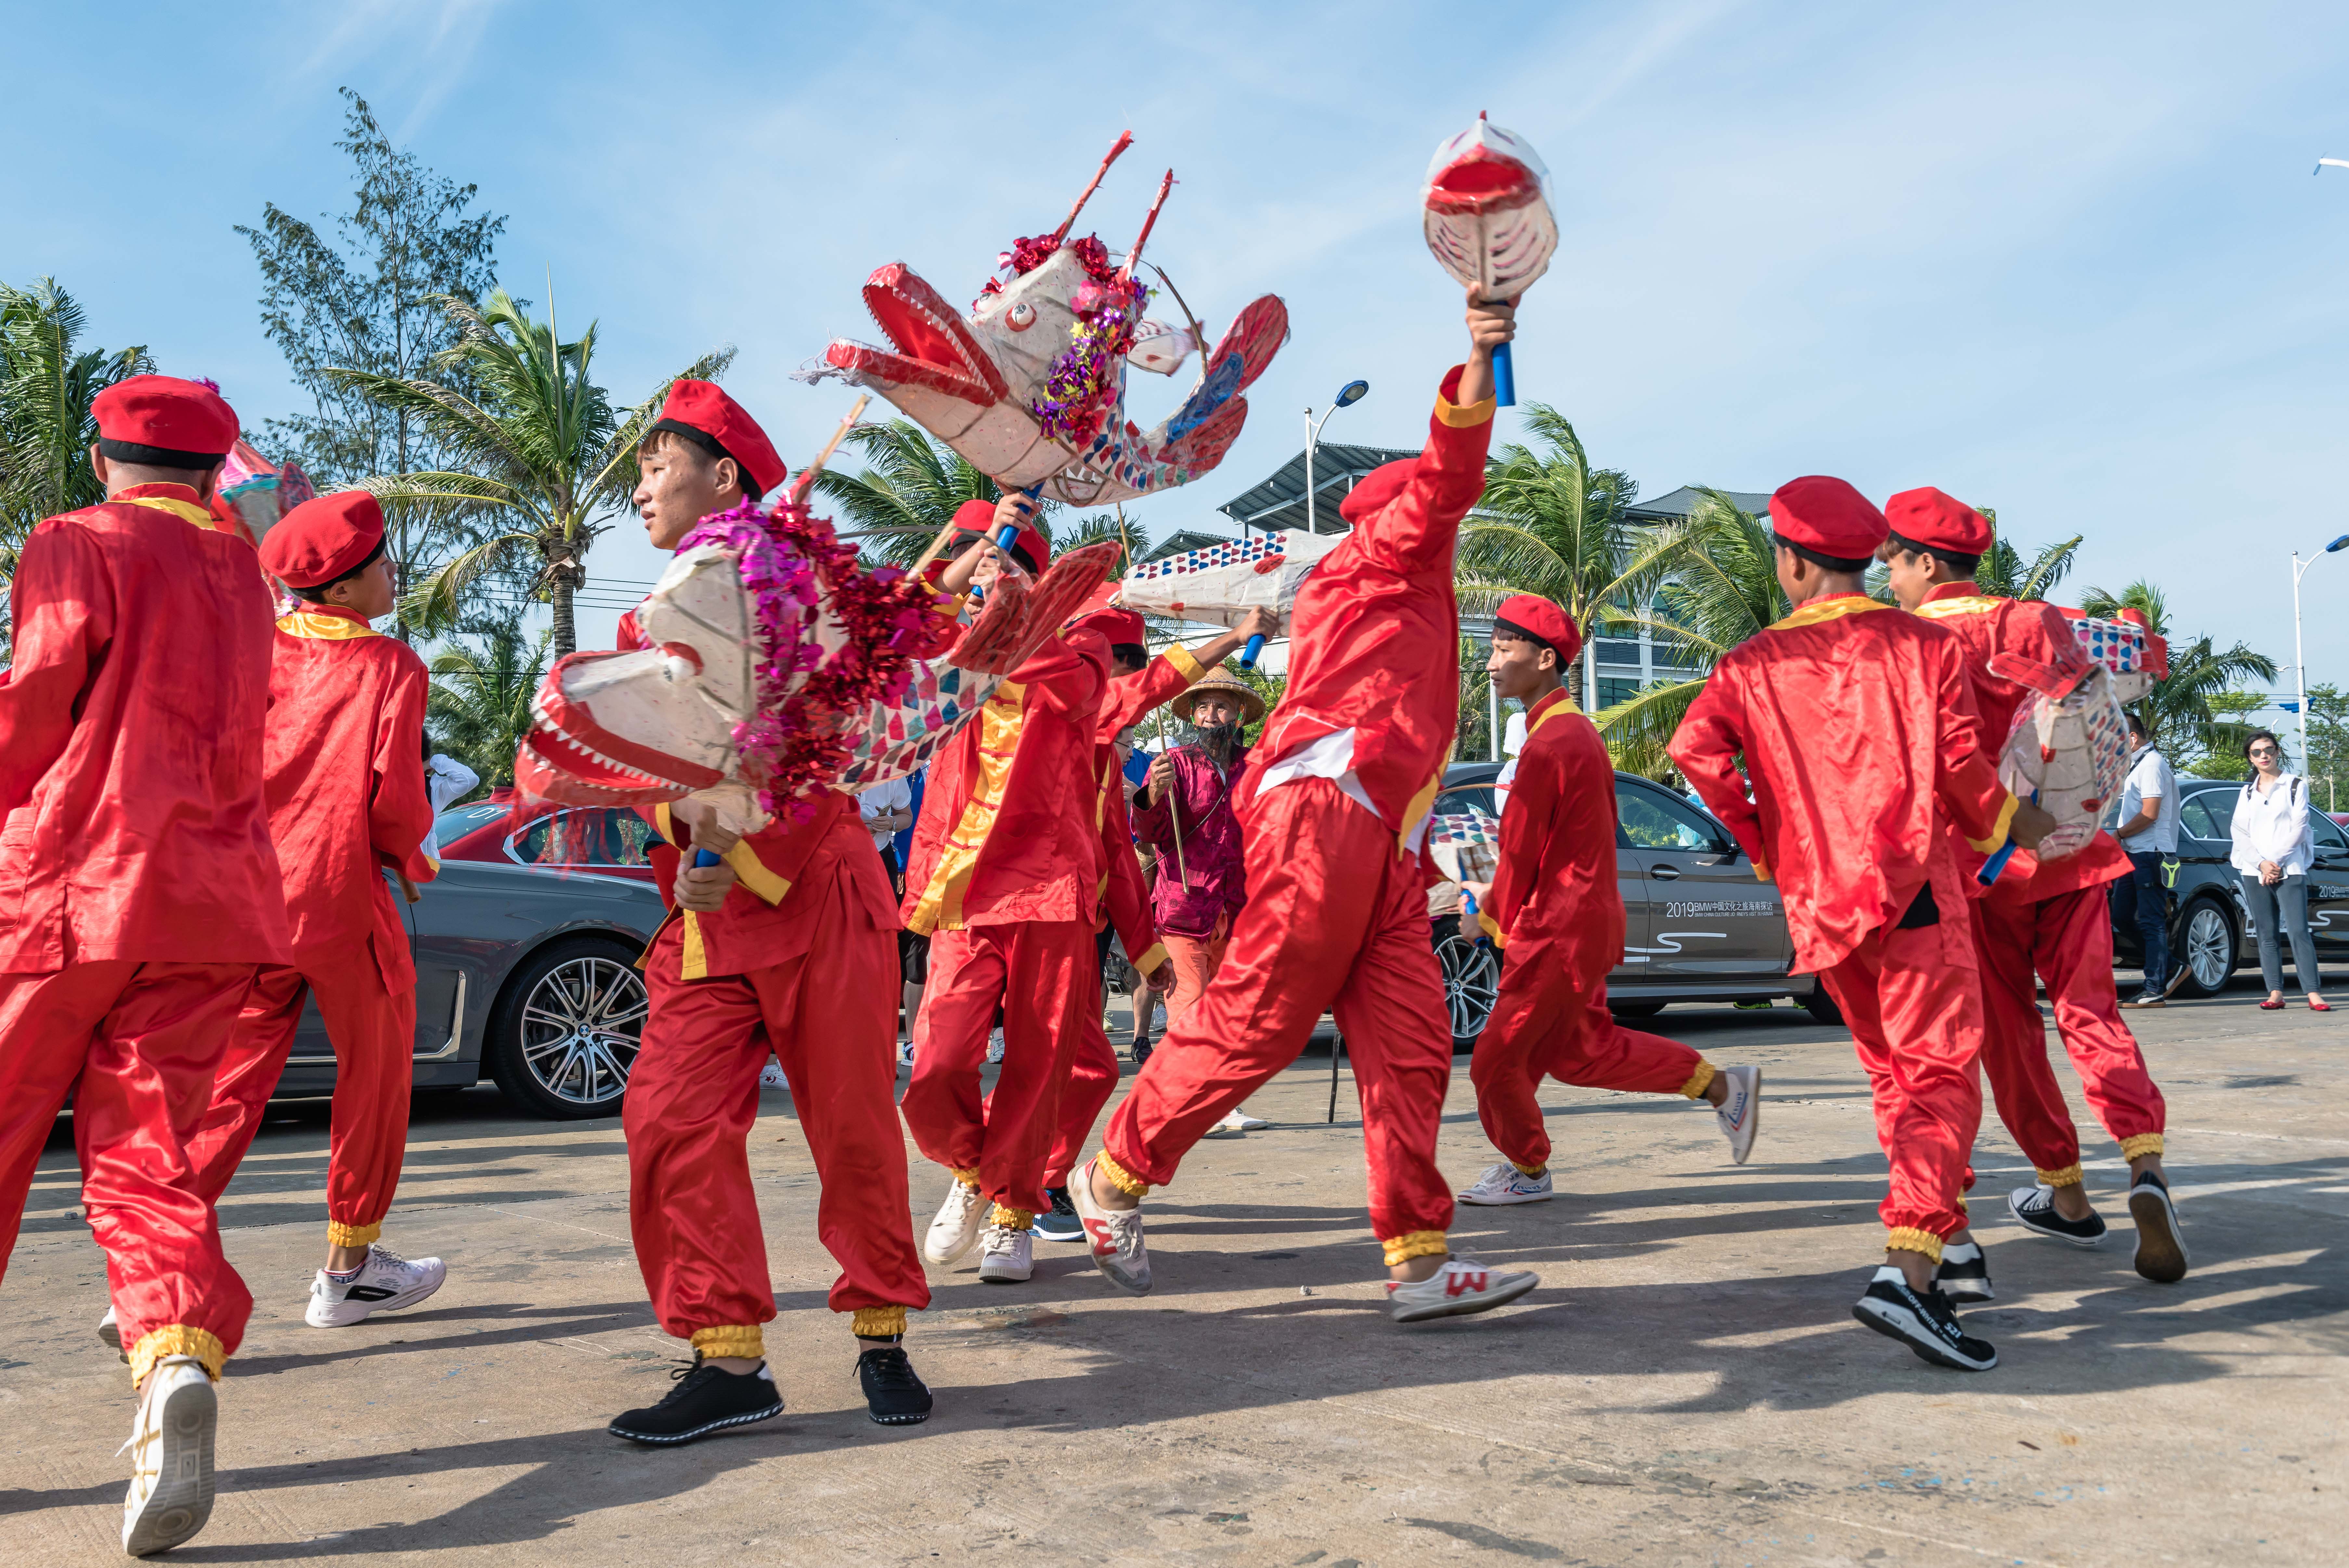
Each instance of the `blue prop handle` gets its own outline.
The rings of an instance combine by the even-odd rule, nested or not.
[[[1006,524],[999,529],[993,542],[999,549],[1008,554],[1018,541],[1018,529],[1011,524]],[[1018,493],[1032,500],[1037,499],[1040,493],[1040,482],[1036,485],[1028,487]],[[975,600],[984,600],[984,590],[975,585],[970,588],[970,597]]]
[[[693,864],[696,868],[714,866],[719,863],[721,857],[706,849],[696,848]]]
[[[1976,874],[1977,882],[1985,887],[1992,886],[2019,846],[2011,836],[2007,842],[1988,859]],[[2032,804],[2037,805],[2039,791],[2033,790],[2030,797]]]
[[[1512,344],[1505,342],[1496,346],[1494,350],[1492,363],[1496,405],[1500,407],[1514,407],[1516,401],[1514,386],[1513,360],[1511,355]]]
[[[1475,916],[1480,913],[1474,895],[1463,885],[1461,892],[1463,910],[1466,915]],[[1489,945],[1490,940],[1489,937],[1480,935],[1476,940],[1475,945],[1480,948]]]
[[[1253,670],[1267,639],[1264,634],[1253,634],[1247,640],[1239,662],[1240,669]]]

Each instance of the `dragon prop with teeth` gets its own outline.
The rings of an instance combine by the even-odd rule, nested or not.
[[[893,350],[836,339],[814,377],[835,376],[878,393],[1007,489],[1035,489],[1053,500],[1081,506],[1102,505],[1172,489],[1213,471],[1239,433],[1247,411],[1243,391],[1265,371],[1288,333],[1287,307],[1276,296],[1260,296],[1241,311],[1200,369],[1199,379],[1181,408],[1146,435],[1124,415],[1125,370],[1131,365],[1170,376],[1206,337],[1195,318],[1184,331],[1143,317],[1149,293],[1134,273],[1141,253],[1174,180],[1169,170],[1134,245],[1117,266],[1098,237],[1067,239],[1077,215],[1133,137],[1123,134],[1058,231],[1019,241],[999,258],[1008,281],[991,278],[966,317],[901,262],[880,268],[864,285],[864,301]]]

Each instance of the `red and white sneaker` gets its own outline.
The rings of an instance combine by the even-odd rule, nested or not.
[[[1386,1282],[1392,1318],[1398,1323],[1412,1323],[1446,1316],[1469,1314],[1496,1308],[1532,1291],[1538,1284],[1538,1276],[1529,1272],[1506,1272],[1493,1269],[1473,1258],[1453,1253],[1425,1282]]]
[[[1080,1218],[1090,1256],[1102,1273],[1119,1289],[1136,1295],[1145,1293],[1151,1289],[1151,1272],[1140,1209],[1120,1211],[1102,1209],[1093,1199],[1092,1189],[1093,1165],[1090,1162],[1071,1179],[1068,1192]]]

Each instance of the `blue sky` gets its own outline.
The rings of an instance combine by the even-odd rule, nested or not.
[[[2088,535],[2072,587],[2154,577],[2182,624],[2292,659],[2287,556],[2349,530],[2340,480],[2349,359],[2349,171],[2310,178],[2319,154],[2349,155],[2349,15],[2313,6],[1646,5],[1433,6],[1016,8],[443,3],[48,8],[20,20],[10,93],[1,99],[0,278],[54,274],[86,303],[98,343],[147,342],[168,371],[216,378],[252,425],[295,404],[256,318],[254,265],[235,234],[268,201],[313,217],[346,202],[337,86],[361,90],[398,138],[512,219],[500,254],[514,290],[603,326],[598,364],[626,399],[717,344],[740,349],[730,381],[796,467],[844,410],[847,395],[789,379],[835,335],[872,336],[856,288],[873,266],[902,258],[955,299],[969,296],[1010,237],[1050,227],[1120,128],[1138,138],[1086,217],[1122,247],[1170,162],[1180,182],[1150,246],[1211,322],[1268,289],[1289,301],[1296,337],[1251,395],[1252,421],[1221,471],[1135,512],[1152,529],[1221,525],[1213,509],[1298,449],[1302,409],[1359,375],[1373,393],[1330,423],[1329,439],[1415,445],[1435,376],[1457,356],[1457,296],[1418,238],[1414,192],[1432,148],[1482,109],[1529,138],[1549,162],[1564,234],[1557,263],[1526,302],[1520,391],[1568,411],[1594,455],[1658,494],[1691,481],[1758,491],[1801,472],[1841,473],[1874,496],[1927,483],[1993,507],[2020,543]],[[2307,651],[2315,680],[2349,680],[2349,552],[2313,572]],[[657,567],[627,518],[595,558],[597,576],[644,580]],[[1155,383],[1133,399],[1145,426],[1172,404]]]

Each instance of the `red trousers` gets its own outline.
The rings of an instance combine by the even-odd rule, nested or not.
[[[833,1312],[882,1311],[897,1333],[905,1308],[926,1306],[930,1295],[913,1239],[904,1145],[895,1104],[897,971],[895,931],[876,926],[842,874],[828,891],[804,954],[746,974],[681,981],[681,922],[668,923],[644,961],[651,1007],[622,1111],[630,1169],[630,1224],[639,1266],[662,1327],[712,1356],[759,1355],[757,1327],[777,1315],[759,1210],[747,1158],[747,1139],[759,1110],[759,1075],[771,1054],[781,1063],[821,1184],[817,1235],[842,1269],[828,1295]]]
[[[1219,971],[1229,944],[1232,917],[1228,914],[1218,917],[1216,934],[1206,939],[1161,933],[1174,969],[1174,985],[1166,1005],[1170,1029],[1202,998]]]
[[[902,1106],[905,1121],[924,1156],[976,1181],[981,1193],[1007,1210],[1029,1212],[1048,1206],[1041,1189],[1058,1125],[1063,1081],[1082,1051],[1097,1071],[1109,1049],[1099,1024],[1099,961],[1095,930],[1084,921],[1031,921],[938,930],[932,936],[930,981],[922,1004],[926,1028]],[[988,1036],[999,1002],[1004,1014],[1005,1053],[995,1087],[982,1102],[980,1082]],[[1113,1085],[1116,1068],[1112,1055],[1107,1073]]]
[[[315,992],[336,1060],[326,1189],[330,1241],[337,1246],[363,1246],[377,1239],[398,1183],[408,1129],[413,1072],[415,996],[413,983],[396,992],[388,989],[365,940],[342,962],[312,960],[298,967],[269,965],[260,969],[212,1086],[210,1109],[189,1150],[205,1201],[217,1202],[246,1154],[292,1048],[305,999]]]
[[[1940,1241],[1967,1224],[1961,1197],[1968,1179],[1967,1160],[1980,1123],[1982,1098],[1977,1065],[1984,1033],[1980,989],[1967,935],[1937,925],[1908,929],[1881,927],[1820,978],[1841,1010],[1870,1082],[1878,1137],[1890,1164],[1890,1189],[1879,1210],[1890,1247],[1939,1257]],[[1941,889],[1938,902],[1947,911],[1963,894]]]
[[[1712,1075],[1700,1053],[1678,1042],[1622,1027],[1607,1010],[1604,976],[1578,987],[1574,974],[1549,943],[1522,941],[1507,950],[1495,1007],[1472,1055],[1471,1072],[1482,1127],[1498,1152],[1524,1170],[1539,1171],[1552,1150],[1536,1093],[1545,1075],[1576,1086],[1640,1092],[1702,1093]]]
[[[213,1373],[236,1350],[253,1303],[247,1287],[224,1258],[212,1204],[200,1190],[187,1148],[207,1109],[213,1077],[253,979],[254,966],[97,961],[46,974],[0,974],[0,1275],[16,1238],[39,1152],[69,1094],[88,1224],[108,1258],[109,1288],[136,1379],[163,1355],[196,1355]]]
[[[2166,1106],[2134,1037],[2118,1015],[2109,910],[2104,887],[2090,887],[2028,904],[1987,898],[1974,903],[1974,937],[1984,1000],[1987,1032],[1982,1059],[2000,1117],[2044,1180],[2056,1186],[2081,1180],[2077,1134],[2047,1053],[2044,1021],[2037,1009],[2034,974],[2045,981],[2058,1029],[2095,1117],[2130,1157],[2160,1152]]]
[[[1102,1144],[1108,1158],[1133,1178],[1154,1186],[1171,1180],[1182,1158],[1209,1127],[1299,1056],[1323,1012],[1334,1010],[1362,1098],[1370,1214],[1391,1259],[1441,1251],[1454,1201],[1433,1156],[1451,1066],[1452,1040],[1441,975],[1432,950],[1423,882],[1416,856],[1398,850],[1394,834],[1326,779],[1305,779],[1259,794],[1243,813],[1249,901],[1236,919],[1225,961],[1201,1002],[1174,1022],[1109,1124]]]

